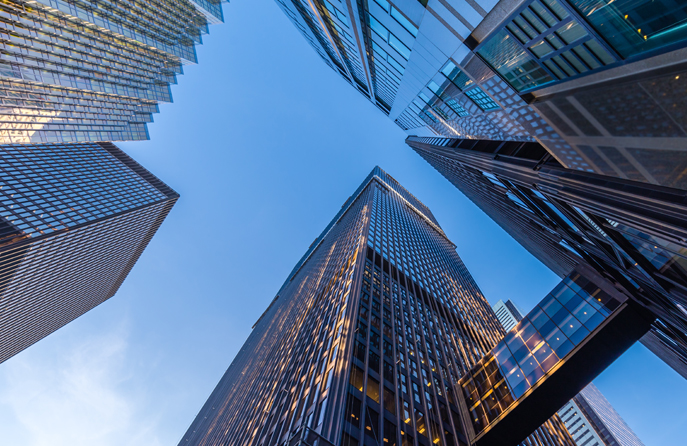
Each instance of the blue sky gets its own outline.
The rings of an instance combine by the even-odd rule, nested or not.
[[[225,6],[225,24],[213,27],[203,46],[198,48],[200,64],[188,67],[173,90],[175,104],[163,105],[150,128],[151,141],[118,145],[180,193],[179,201],[115,297],[0,366],[0,427],[4,444],[37,446],[124,445],[176,445],[294,264],[373,167],[378,164],[430,207],[490,302],[511,298],[527,311],[555,285],[559,279],[523,249],[402,142],[405,134],[319,59],[272,0],[236,0]],[[687,445],[686,382],[643,347],[637,344],[597,379],[596,384],[647,446]]]

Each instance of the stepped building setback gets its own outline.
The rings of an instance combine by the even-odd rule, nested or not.
[[[0,63],[0,143],[47,143],[138,140],[148,139],[147,125],[158,110],[158,102],[172,102],[170,85],[176,83],[176,76],[182,74],[184,65],[197,62],[195,45],[202,43],[202,36],[208,32],[208,25],[221,22],[223,18],[220,2],[211,0],[140,1],[134,0],[75,1],[67,0],[7,0],[0,3],[0,38],[2,42],[2,59]]]

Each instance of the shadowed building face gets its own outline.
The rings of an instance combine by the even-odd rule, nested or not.
[[[178,194],[109,142],[53,145],[7,145],[0,147],[0,164],[3,174],[0,184],[0,313],[0,363],[109,298],[115,293],[178,198]]]

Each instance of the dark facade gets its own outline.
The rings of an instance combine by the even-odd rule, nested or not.
[[[429,209],[381,169],[375,168],[311,247],[287,279],[179,444],[212,446],[224,444],[266,446],[293,444],[392,446],[466,445],[465,413],[456,390],[459,379],[503,338],[505,334],[482,294]],[[528,446],[561,445],[574,446],[559,418],[555,415],[525,441]]]
[[[631,293],[633,300],[645,308],[655,318],[651,332],[642,342],[685,377],[687,366],[687,225],[684,218],[687,213],[687,191],[564,168],[540,144],[530,143],[410,137],[407,143],[534,255],[562,277],[579,265],[587,265],[611,280],[620,284]]]
[[[209,24],[222,22],[221,2],[212,0],[147,1],[77,1],[48,0],[38,1],[10,0],[0,3],[0,13],[3,59],[0,65],[0,143],[36,143],[139,140],[148,138],[146,125],[157,111],[159,102],[172,102],[170,84],[176,83],[176,75],[183,73],[183,65],[196,62],[195,44],[200,44]]]
[[[178,198],[176,193],[116,147],[109,143],[81,143],[76,144],[30,145],[9,144],[0,146],[0,169],[3,173],[0,185],[0,363],[113,296]]]

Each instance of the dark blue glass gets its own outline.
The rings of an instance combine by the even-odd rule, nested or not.
[[[524,380],[517,385],[511,387],[512,391],[513,394],[516,399],[523,395],[530,387],[529,383],[523,379]]]
[[[533,355],[530,354],[525,357],[521,362],[521,369],[526,376],[530,374],[534,369],[538,367],[538,363],[535,359]]]
[[[577,345],[590,333],[588,329],[587,330],[584,326],[580,326],[569,338],[572,343],[576,345]]]
[[[513,353],[513,357],[516,361],[520,362],[521,361],[530,353],[528,348],[526,348],[528,347],[524,345],[521,347]]]
[[[543,325],[539,331],[539,332],[542,336],[546,338],[551,332],[557,328],[557,326],[551,320],[547,320],[547,322]]]
[[[572,343],[567,340],[553,350],[555,351],[555,352],[558,357],[561,358],[565,357],[574,347]]]
[[[583,325],[575,318],[570,313],[562,322],[559,326],[561,330],[568,338],[579,329]]]
[[[548,301],[545,303],[540,305],[549,317],[553,317],[563,306],[555,299],[550,295],[546,297]]]
[[[567,337],[558,329],[557,329],[550,334],[550,335],[546,337],[546,341],[549,345],[554,350],[565,342],[567,341]]]
[[[557,313],[552,316],[552,320],[557,326],[561,327],[561,325],[566,318],[570,315],[569,311],[566,308],[562,307],[557,311]]]
[[[593,315],[598,313],[591,305],[585,302],[580,299],[580,305],[573,311],[573,315],[583,324],[589,320]]]
[[[530,384],[531,386],[535,384],[540,378],[544,376],[544,371],[537,365],[531,372],[526,375],[527,380]]]
[[[598,312],[596,312],[583,324],[591,331],[592,331],[604,321],[605,317],[604,315]]]
[[[585,302],[579,295],[575,294],[574,293],[564,305],[570,312],[575,312],[577,308]]]

